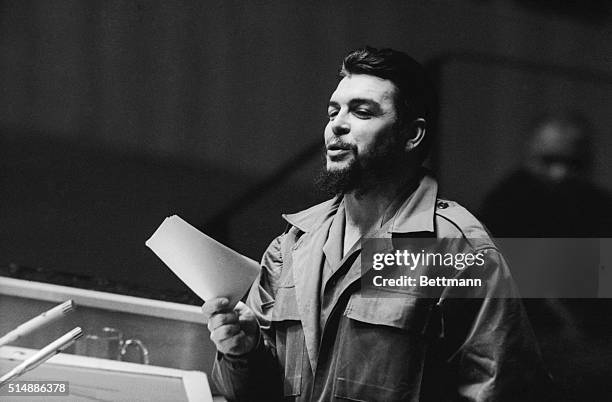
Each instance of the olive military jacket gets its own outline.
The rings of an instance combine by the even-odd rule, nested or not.
[[[407,294],[400,297],[362,297],[360,282],[362,276],[359,241],[338,263],[347,269],[340,281],[327,310],[329,314],[321,325],[320,282],[315,280],[326,256],[324,249],[332,221],[341,201],[338,197],[298,213],[283,216],[289,224],[287,231],[273,241],[263,256],[261,273],[252,286],[246,302],[257,316],[261,330],[260,340],[255,350],[242,357],[218,355],[213,370],[213,380],[221,392],[231,401],[322,401],[343,400],[368,401],[544,401],[543,386],[548,381],[533,334],[519,299],[515,297],[456,298],[451,287],[435,298]],[[486,251],[486,269],[494,286],[515,292],[506,263],[480,222],[457,203],[437,199],[437,182],[425,172],[416,190],[403,200],[393,217],[371,237],[390,238],[415,234],[423,234],[441,239],[463,238],[471,252]]]

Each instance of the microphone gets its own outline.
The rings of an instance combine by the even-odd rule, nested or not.
[[[58,319],[63,317],[76,309],[73,300],[69,300],[64,302],[20,325],[16,328],[0,338],[0,346],[13,342],[22,337],[36,330],[45,326]]]
[[[83,332],[80,327],[77,327],[49,344],[40,350],[7,373],[0,378],[0,387],[40,365],[50,358],[73,344],[78,338],[82,336]]]

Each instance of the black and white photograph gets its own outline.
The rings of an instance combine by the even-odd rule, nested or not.
[[[612,398],[612,2],[601,0],[350,0],[328,1],[264,0],[0,0],[0,401],[334,402],[605,402]]]

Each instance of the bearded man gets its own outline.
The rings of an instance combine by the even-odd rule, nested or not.
[[[343,400],[368,401],[488,401],[545,400],[538,390],[547,379],[533,335],[518,298],[498,298],[486,293],[477,298],[452,297],[454,289],[446,288],[435,297],[420,297],[409,289],[398,297],[383,288],[375,297],[365,297],[361,283],[364,273],[361,256],[364,238],[388,239],[422,237],[439,240],[466,239],[472,253],[482,253],[495,288],[514,289],[506,264],[481,224],[459,204],[438,198],[436,180],[421,166],[432,143],[431,127],[434,119],[434,95],[422,66],[406,54],[394,50],[367,48],[348,53],[341,66],[341,79],[328,104],[328,122],[324,132],[326,165],[319,184],[334,195],[332,199],[303,211],[283,216],[288,223],[287,230],[272,242],[262,258],[262,271],[252,286],[246,301],[232,309],[224,298],[207,301],[203,307],[212,339],[218,350],[212,378],[228,400],[263,401],[320,401]]]

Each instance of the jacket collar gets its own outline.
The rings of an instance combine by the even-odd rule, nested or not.
[[[434,228],[435,210],[438,190],[438,186],[436,181],[428,171],[424,171],[418,186],[414,192],[408,196],[399,208],[392,219],[390,227],[390,233],[396,233],[434,232]]]
[[[307,233],[317,228],[321,224],[331,215],[335,214],[342,199],[341,195],[338,196],[299,212],[291,214],[282,214],[282,217],[290,224]]]
[[[434,218],[438,187],[437,182],[428,170],[423,169],[419,183],[415,191],[407,196],[391,219],[391,223],[389,227],[389,232],[394,233],[434,232]],[[342,199],[340,195],[302,211],[291,214],[282,214],[283,218],[290,224],[307,233],[315,229],[319,226],[331,215],[335,214]]]

